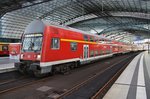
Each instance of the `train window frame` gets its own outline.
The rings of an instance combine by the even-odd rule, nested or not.
[[[71,51],[77,51],[77,42],[70,42],[70,45]]]
[[[2,45],[2,51],[8,51],[8,45]]]
[[[51,49],[56,50],[60,49],[60,38],[54,37],[52,38],[51,39]],[[57,45],[56,45],[55,41],[56,42],[57,39]]]
[[[95,42],[99,42],[99,40],[96,36],[94,39]]]
[[[95,50],[94,54],[95,52],[95,56],[98,56],[99,52],[98,54],[98,50]]]
[[[94,57],[94,50],[91,50],[90,53],[90,57]]]
[[[103,55],[103,50],[100,50],[100,55]]]
[[[88,35],[83,35],[84,41],[88,41]]]
[[[94,37],[90,36],[90,42],[94,42]]]

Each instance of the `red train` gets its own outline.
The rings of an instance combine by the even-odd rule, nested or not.
[[[9,46],[9,57],[10,59],[14,59],[18,60],[20,56],[21,43],[10,43]]]
[[[79,30],[70,28],[68,27],[63,27],[59,26],[49,25],[48,24],[38,20],[35,20],[29,24],[25,30],[24,34],[22,38],[22,46],[20,58],[20,62],[16,63],[15,62],[15,66],[20,72],[31,71],[37,76],[44,74],[58,72],[65,72],[72,68],[76,67],[80,64],[85,64],[97,59],[109,57],[113,56],[114,54],[125,53],[126,53],[132,50],[131,45],[120,42],[115,41],[96,35],[89,34]]]
[[[0,42],[0,56],[8,56],[9,54],[9,52],[8,47],[9,43],[6,43]]]

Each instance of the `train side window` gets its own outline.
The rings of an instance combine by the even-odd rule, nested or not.
[[[103,51],[101,49],[100,51],[100,55],[103,55]]]
[[[60,45],[60,41],[59,38],[52,38],[51,41],[51,48],[54,49],[59,49]]]
[[[88,41],[88,36],[86,35],[84,35],[84,40],[87,41]]]
[[[98,55],[98,51],[96,49],[95,53],[96,57]]]
[[[94,42],[93,36],[92,38],[90,35],[90,41],[93,42]]]
[[[95,42],[99,42],[98,38],[95,38]]]
[[[71,49],[72,51],[76,51],[77,49],[77,43],[76,42],[72,42],[70,43]]]
[[[108,51],[105,53],[110,54],[110,50],[106,50]]]
[[[90,52],[90,57],[93,57],[94,55],[94,51],[92,49]]]
[[[5,51],[9,50],[8,49],[8,46],[2,46],[2,50]]]

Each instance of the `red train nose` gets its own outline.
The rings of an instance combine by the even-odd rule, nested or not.
[[[41,55],[39,53],[29,52],[24,52],[26,53],[21,53],[20,59],[21,58],[23,60],[31,60],[35,61],[36,60],[40,60],[41,59]]]

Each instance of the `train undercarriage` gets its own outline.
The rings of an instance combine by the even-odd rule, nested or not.
[[[45,76],[49,74],[53,74],[51,75],[58,73],[64,74],[69,73],[70,70],[76,68],[80,65],[80,62],[78,61],[72,62],[61,64],[55,65],[44,67],[40,67],[40,62],[24,61],[20,61],[22,62],[15,63],[15,66],[18,71],[23,74],[30,74],[35,76],[36,77],[41,77]]]

